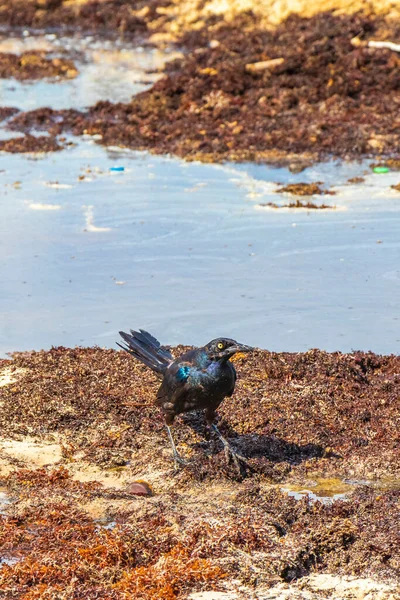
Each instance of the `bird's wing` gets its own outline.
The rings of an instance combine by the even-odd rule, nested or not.
[[[233,384],[231,389],[227,395],[228,397],[232,396],[234,391],[237,378],[237,375],[235,367],[231,364],[234,376]]]
[[[196,367],[185,361],[181,361],[173,364],[166,371],[161,385],[157,394],[157,403],[161,405],[166,401],[167,401],[175,405],[183,397],[196,387],[196,383],[192,379],[195,371],[197,371]]]

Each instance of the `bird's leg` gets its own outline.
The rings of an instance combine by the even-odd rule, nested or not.
[[[179,468],[179,464],[182,465],[188,464],[187,463],[179,454],[176,448],[172,435],[170,427],[167,423],[166,426],[171,445],[172,446],[174,462],[175,464],[175,468],[177,469]]]
[[[243,463],[247,463],[246,462],[245,458],[236,452],[228,441],[221,433],[215,423],[211,423],[210,426],[217,435],[222,443],[224,447],[227,459],[230,455],[238,471],[241,475],[245,474],[245,470],[243,464]]]

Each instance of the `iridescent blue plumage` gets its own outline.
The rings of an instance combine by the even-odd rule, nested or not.
[[[189,377],[190,371],[190,367],[188,366],[184,366],[180,367],[176,374],[176,379],[181,382],[185,382]]]

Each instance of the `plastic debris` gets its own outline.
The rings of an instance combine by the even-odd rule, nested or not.
[[[387,173],[391,170],[387,167],[385,166],[378,166],[373,168],[373,172],[375,173],[382,174]]]
[[[112,166],[114,167],[110,167],[110,171],[115,172],[123,172],[125,168],[126,167],[120,166]]]

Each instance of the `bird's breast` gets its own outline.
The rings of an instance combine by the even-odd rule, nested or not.
[[[203,389],[208,394],[214,394],[219,393],[223,395],[231,389],[234,383],[234,374],[232,369],[226,364],[221,364],[217,362],[213,362],[204,369],[196,371],[196,373],[193,373],[193,377],[196,381]]]

